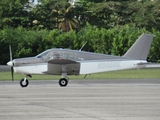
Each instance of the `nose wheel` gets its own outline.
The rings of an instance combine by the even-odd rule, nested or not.
[[[28,79],[24,78],[20,80],[20,86],[23,87],[27,87],[29,83]]]
[[[27,87],[29,84],[29,79],[28,81],[27,77],[33,77],[30,75],[26,75],[26,77],[20,80],[20,86],[23,87]]]

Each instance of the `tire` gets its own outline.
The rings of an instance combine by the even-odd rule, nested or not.
[[[27,87],[29,83],[28,79],[27,78],[25,83],[24,81],[24,78],[20,80],[20,86],[23,87]]]
[[[69,81],[65,78],[61,78],[59,81],[59,85],[62,87],[63,87],[67,86],[68,82]]]

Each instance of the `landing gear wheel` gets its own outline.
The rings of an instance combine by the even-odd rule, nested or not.
[[[65,78],[61,78],[59,81],[59,85],[62,87],[63,87],[67,86],[68,82],[69,81]]]
[[[29,83],[28,79],[24,80],[24,79],[25,78],[21,79],[20,83],[21,87],[27,87]]]

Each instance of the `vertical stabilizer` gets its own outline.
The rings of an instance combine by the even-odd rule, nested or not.
[[[151,34],[147,34],[143,33],[137,40],[130,48],[130,49],[122,56],[130,59],[145,60],[146,60],[148,55],[148,53],[150,49],[151,44],[153,39],[153,35]]]

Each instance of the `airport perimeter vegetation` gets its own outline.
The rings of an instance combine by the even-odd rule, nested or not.
[[[155,79],[159,78],[160,80],[160,68],[148,68],[146,69],[125,70],[119,71],[107,72],[91,74],[87,75],[88,76],[84,79],[84,77],[85,75],[80,75],[76,76],[72,75],[68,75],[69,79],[72,80],[84,80],[86,79],[90,80],[99,79],[99,80],[104,79],[114,79],[112,80],[119,79],[151,79],[149,78]],[[62,75],[33,75],[32,78],[27,78],[30,80],[59,80],[61,76]],[[0,72],[0,81],[11,81],[11,72]],[[14,80],[20,80],[26,76],[22,74],[15,74],[14,72]]]

